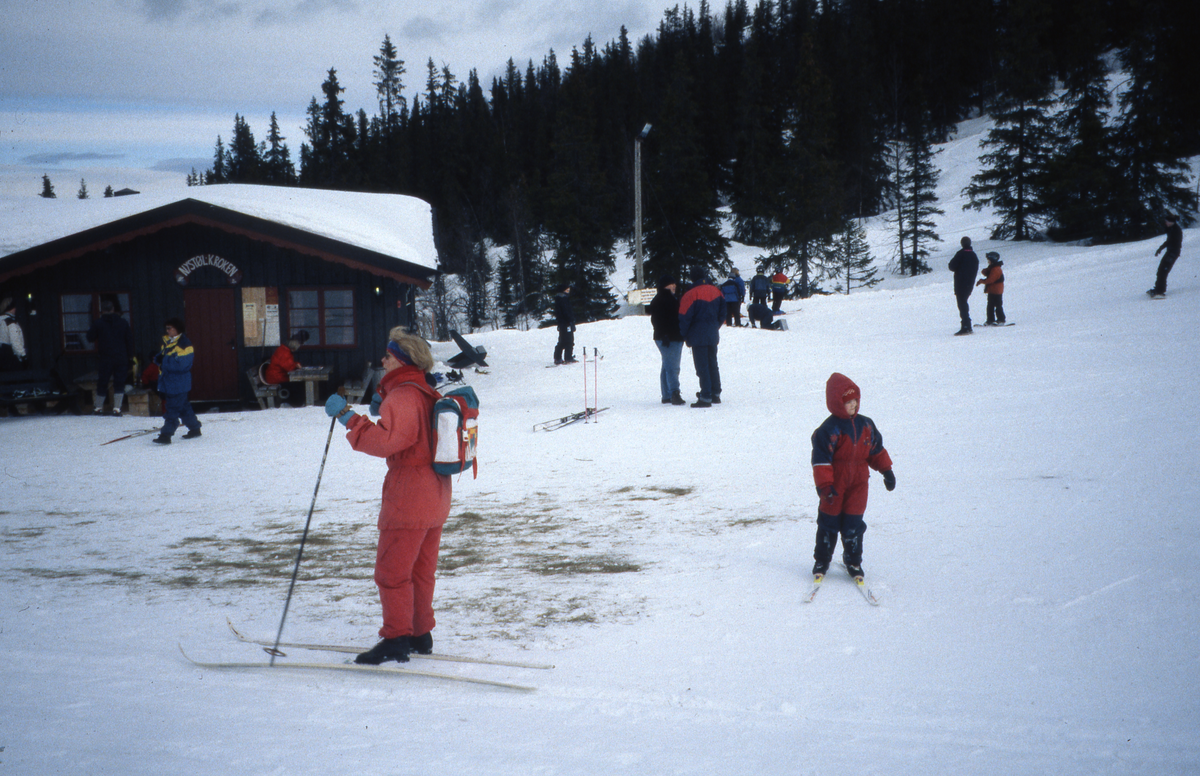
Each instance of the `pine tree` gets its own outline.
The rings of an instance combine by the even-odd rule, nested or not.
[[[779,161],[788,188],[782,195],[777,230],[768,246],[771,251],[767,263],[792,275],[801,298],[806,298],[813,292],[812,281],[816,245],[829,239],[841,226],[841,203],[838,184],[839,176],[836,160],[832,156],[832,98],[829,81],[819,69],[813,57],[812,39],[804,34],[800,44],[799,68],[791,95],[785,127],[787,141],[785,156]]]
[[[300,179],[303,184],[318,186],[352,186],[354,182],[351,166],[351,151],[354,143],[355,127],[353,118],[345,113],[340,95],[345,91],[338,81],[336,69],[330,68],[321,87],[325,100],[319,104],[314,96],[308,108],[309,119],[304,130],[310,142],[302,145]]]
[[[249,125],[241,115],[235,114],[234,129],[227,152],[225,181],[233,183],[258,183],[261,179],[262,161],[259,150]]]
[[[43,174],[43,184],[40,196],[43,198],[56,198],[53,186],[47,174]]]
[[[645,275],[650,282],[667,273],[685,281],[695,273],[723,274],[729,270],[727,251],[730,242],[720,231],[719,200],[713,183],[706,172],[695,104],[690,99],[690,74],[686,57],[679,52],[675,58],[658,120],[643,146],[643,165],[647,171],[643,178],[645,228],[643,238]]]
[[[104,198],[110,198],[114,196],[114,191],[111,185],[107,185],[105,189],[103,194]],[[194,168],[192,173],[195,174]]]
[[[77,193],[77,199],[88,199],[89,197],[87,188],[85,180],[81,178],[80,188]]]
[[[1050,113],[1052,104],[1051,91],[1052,84],[1048,54],[1049,8],[1043,0],[1013,0],[1009,5],[1008,24],[1003,47],[1005,54],[1001,92],[991,107],[990,114],[995,124],[980,147],[995,149],[980,157],[982,168],[963,191],[970,199],[963,209],[993,207],[1000,219],[991,234],[992,239],[1031,240],[1045,220],[1044,190],[1051,152],[1056,138]]]
[[[1167,14],[1163,3],[1148,1],[1141,25],[1131,36],[1130,43],[1121,53],[1121,62],[1130,75],[1130,85],[1120,98],[1120,120],[1115,130],[1114,149],[1118,176],[1117,180],[1112,237],[1124,239],[1143,239],[1160,232],[1162,215],[1174,214],[1185,228],[1193,222],[1198,198],[1191,186],[1190,166],[1183,154],[1188,146],[1178,122],[1164,120],[1163,106],[1172,105],[1178,99],[1167,91],[1169,61],[1162,49],[1169,38],[1164,30],[1174,22]]]
[[[296,179],[295,167],[291,160],[289,149],[281,133],[275,112],[272,112],[267,140],[267,147],[262,155],[263,175],[264,182],[276,185],[293,185]]]
[[[1113,146],[1114,136],[1107,119],[1111,106],[1108,90],[1106,68],[1099,52],[1068,75],[1062,100],[1064,108],[1055,120],[1059,140],[1049,164],[1044,199],[1052,225],[1048,233],[1055,240],[1107,239],[1112,235],[1112,225],[1117,219],[1113,211],[1117,172]]]
[[[939,175],[933,164],[933,151],[924,122],[917,122],[908,131],[907,138],[893,144],[895,157],[897,216],[899,260],[899,274],[914,276],[928,272],[930,268],[925,260],[929,254],[928,245],[932,242],[941,242],[940,237],[934,230],[936,224],[934,217],[945,213],[936,207],[936,186]]]
[[[403,92],[404,86],[402,77],[406,71],[403,60],[399,60],[396,48],[390,40],[390,36],[386,34],[379,53],[373,60],[375,67],[373,74],[377,80],[373,82],[378,99],[382,132],[385,139],[390,140],[399,127],[401,116],[407,112],[407,103]]]
[[[865,229],[859,222],[848,220],[841,232],[834,237],[825,252],[824,266],[830,277],[837,282],[835,289],[848,295],[853,288],[870,288],[881,282],[882,278],[876,277],[877,273],[867,240]]]
[[[218,135],[214,150],[214,156],[213,167],[205,174],[205,184],[210,185],[228,182],[228,170],[229,158],[221,137]]]

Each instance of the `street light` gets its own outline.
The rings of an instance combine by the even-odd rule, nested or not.
[[[635,257],[636,283],[639,295],[639,303],[637,307],[641,308],[641,291],[645,288],[643,265],[642,231],[641,154],[642,141],[646,138],[653,126],[647,122],[635,140]]]

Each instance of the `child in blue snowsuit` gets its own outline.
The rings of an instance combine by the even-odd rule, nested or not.
[[[153,359],[160,368],[157,389],[164,397],[164,423],[159,435],[153,441],[159,444],[171,444],[171,438],[181,422],[189,429],[183,439],[191,439],[201,436],[201,426],[188,399],[188,393],[192,385],[191,370],[194,358],[193,346],[185,334],[183,322],[175,317],[166,321],[162,349]]]

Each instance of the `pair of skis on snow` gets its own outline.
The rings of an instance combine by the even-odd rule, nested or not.
[[[868,603],[874,606],[878,606],[880,602],[879,598],[871,589],[863,576],[854,576],[853,579],[860,592]],[[817,594],[820,590],[826,574],[815,574],[813,580],[812,585],[810,589],[803,599],[804,603],[812,603]]]
[[[347,671],[415,676],[475,684],[527,692],[534,691],[535,687],[466,676],[406,667],[365,665],[354,663],[297,662],[204,662],[195,660],[186,654],[180,644],[180,651],[188,661],[201,668],[216,669],[283,669]],[[525,669],[542,670],[554,669],[554,665],[453,655],[435,654],[424,655],[412,653],[410,659],[500,666]],[[306,643],[279,643],[277,648],[298,649],[353,654],[367,652],[367,647]],[[273,641],[254,639],[243,634],[227,619],[230,630],[239,641],[260,646],[269,652],[277,647]]]

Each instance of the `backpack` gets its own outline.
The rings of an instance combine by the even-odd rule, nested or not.
[[[477,466],[476,453],[478,429],[479,401],[471,386],[462,386],[451,390],[437,398],[433,406],[431,423],[433,451],[432,468],[439,474],[450,475],[459,474],[470,468],[477,478]]]

